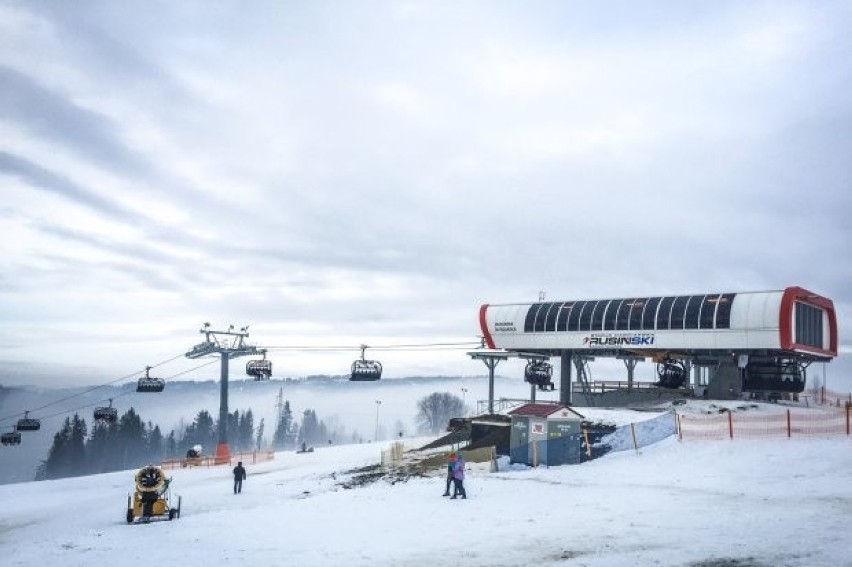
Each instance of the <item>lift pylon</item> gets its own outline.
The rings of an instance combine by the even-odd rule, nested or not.
[[[234,331],[234,325],[230,325],[227,331],[216,331],[210,330],[210,323],[204,323],[203,328],[198,331],[205,336],[205,340],[191,348],[185,356],[191,359],[195,359],[214,354],[219,354],[221,362],[220,381],[220,406],[218,430],[218,442],[215,455],[215,462],[219,464],[229,462],[230,456],[227,427],[228,419],[228,393],[229,363],[230,359],[242,356],[256,355],[260,353],[256,346],[245,344],[245,339],[249,337],[248,326],[243,327],[238,331]]]

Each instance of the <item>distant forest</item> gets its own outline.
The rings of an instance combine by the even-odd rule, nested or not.
[[[101,473],[140,467],[150,463],[157,463],[166,458],[184,457],[188,449],[201,444],[204,454],[211,454],[218,441],[218,423],[207,410],[200,410],[191,424],[171,431],[164,436],[159,426],[143,419],[131,408],[113,423],[95,421],[89,432],[86,420],[75,413],[72,417],[67,417],[54,438],[46,459],[36,468],[35,481]],[[292,449],[303,442],[307,445],[361,441],[356,434],[345,440],[343,430],[331,431],[313,410],[305,410],[300,424],[296,423],[287,400],[280,406],[271,446],[273,450]],[[228,415],[228,438],[232,452],[246,452],[264,448],[265,425],[263,418],[255,427],[252,409],[242,411],[236,410]]]

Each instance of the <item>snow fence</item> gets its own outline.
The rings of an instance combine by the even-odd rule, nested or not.
[[[699,439],[748,439],[782,437],[794,437],[852,435],[852,403],[842,408],[827,407],[819,410],[790,408],[786,410],[772,413],[724,411],[714,414],[680,414],[678,418],[680,440]]]
[[[642,447],[657,443],[677,433],[677,418],[673,411],[648,420],[636,423],[632,423],[617,427],[613,432],[603,436],[599,442],[594,447],[607,449],[611,451],[637,450]]]

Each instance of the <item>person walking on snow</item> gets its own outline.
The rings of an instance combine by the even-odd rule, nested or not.
[[[234,494],[241,493],[242,481],[247,478],[246,470],[243,466],[241,460],[233,470],[234,478]]]
[[[449,496],[450,486],[454,479],[454,469],[456,461],[456,452],[451,452],[449,456],[447,468],[446,485],[445,492],[442,496]]]
[[[455,465],[453,469],[454,491],[451,499],[455,499],[460,494],[462,499],[466,499],[466,492],[463,485],[465,470],[465,465],[462,454],[459,452],[457,455]]]

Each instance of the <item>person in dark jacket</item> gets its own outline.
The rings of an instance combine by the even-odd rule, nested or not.
[[[456,459],[456,453],[452,452],[449,457],[448,464],[447,472],[445,493],[443,493],[443,496],[450,496],[449,490],[452,482],[453,484],[454,476],[454,470]]]
[[[242,482],[246,477],[246,470],[243,466],[241,460],[233,470],[234,478],[234,494],[241,493]]]

